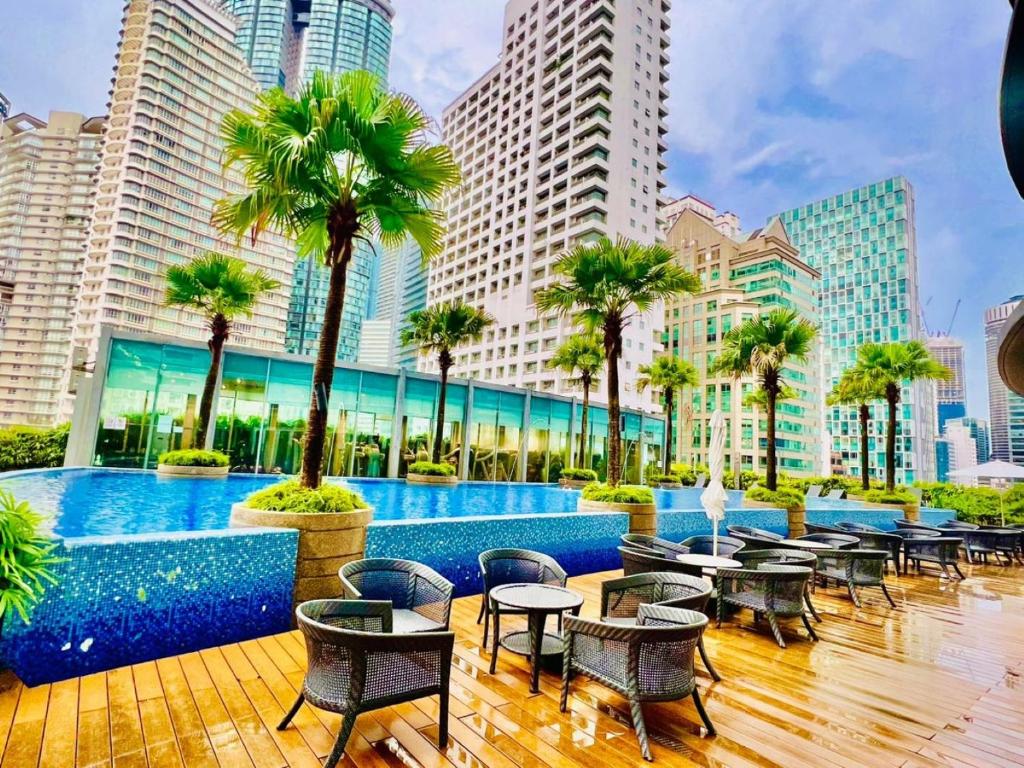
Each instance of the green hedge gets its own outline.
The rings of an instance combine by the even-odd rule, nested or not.
[[[191,467],[224,467],[229,465],[229,457],[221,452],[195,449],[169,451],[160,455],[158,463],[170,466]]]
[[[346,513],[368,508],[367,503],[355,492],[335,485],[325,484],[316,489],[305,489],[295,480],[289,480],[258,491],[247,498],[244,505],[257,510],[303,514],[326,513]]]
[[[622,485],[614,488],[601,483],[592,483],[582,488],[581,495],[583,499],[596,502],[630,504],[654,504],[654,498],[651,489],[643,486]]]
[[[673,474],[649,474],[647,477],[647,483],[652,486],[655,486],[661,483],[681,483],[681,479],[679,475]]]
[[[826,495],[834,490],[842,489],[849,493],[863,493],[862,484],[859,476],[832,475],[827,477],[812,477],[804,478],[786,477],[786,484],[799,490],[805,494],[811,485],[817,485],[822,487],[821,495]],[[870,488],[879,490],[884,488],[884,483],[879,480],[870,479],[869,484]]]
[[[773,504],[786,509],[805,508],[805,497],[798,489],[786,486],[779,486],[775,492],[763,486],[756,486],[746,491],[745,498],[754,501]]]
[[[70,426],[66,424],[50,429],[41,429],[29,427],[12,427],[0,430],[0,471],[6,471],[22,469],[58,467],[63,464]]]
[[[922,502],[928,506],[954,510],[959,520],[980,524],[1000,525],[1004,518],[1007,525],[1024,524],[1024,484],[1017,484],[1004,493],[992,488],[984,487],[970,487],[946,483],[917,482],[914,485],[922,490]]]
[[[863,494],[863,499],[868,502],[873,503],[898,504],[918,504],[918,498],[908,491],[898,488],[896,488],[893,492],[889,492],[883,489],[872,489]]]
[[[438,477],[450,477],[455,475],[456,471],[455,467],[447,463],[435,463],[424,461],[412,463],[408,468],[408,473],[418,475]]]
[[[597,481],[598,475],[595,470],[584,468],[565,468],[561,470],[560,477],[568,480],[591,481],[589,482]]]

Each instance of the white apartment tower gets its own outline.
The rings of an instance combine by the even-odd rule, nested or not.
[[[240,242],[220,234],[210,222],[214,204],[221,196],[242,192],[242,178],[237,168],[225,174],[219,129],[223,116],[233,108],[250,108],[259,88],[235,44],[236,20],[209,0],[130,0],[126,3],[97,180],[95,206],[73,334],[74,358],[87,366],[93,360],[102,325],[204,340],[209,333],[199,315],[164,306],[165,270],[211,250],[237,255],[280,282],[282,288],[258,301],[254,314],[235,323],[231,343],[268,351],[283,350],[295,248],[286,240],[268,233],[253,247],[247,237]]]
[[[26,114],[13,115],[0,126],[0,425],[53,426],[58,420],[58,404],[67,372],[71,335],[70,326],[81,272],[91,207],[92,181],[98,161],[102,120],[68,112],[51,112],[46,121]]]
[[[663,182],[667,106],[669,4],[668,0],[510,0],[506,5],[502,51],[498,63],[446,109],[443,119],[444,140],[452,147],[464,173],[463,185],[449,201],[449,241],[445,253],[431,265],[428,298],[429,304],[458,299],[487,310],[497,321],[481,343],[459,349],[454,375],[573,395],[565,376],[544,368],[554,349],[576,331],[569,321],[537,314],[533,294],[554,282],[553,265],[566,249],[607,236],[654,243],[658,233],[658,200]],[[628,327],[620,368],[623,406],[650,406],[650,395],[635,392],[635,371],[659,348],[663,314],[660,306]]]

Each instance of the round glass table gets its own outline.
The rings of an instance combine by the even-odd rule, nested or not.
[[[556,655],[562,653],[563,642],[560,634],[544,633],[547,615],[560,615],[567,611],[577,616],[583,603],[583,597],[574,592],[558,586],[542,584],[519,583],[503,585],[490,590],[489,596],[494,622],[493,645],[489,673],[495,674],[499,646],[511,652],[529,657],[531,662],[531,692],[539,692],[539,674],[541,657],[545,655]],[[500,619],[503,608],[508,613],[527,614],[529,631],[511,632],[502,637],[500,633]]]
[[[700,554],[680,554],[675,557],[680,562],[689,565],[701,567],[705,573],[713,573],[719,568],[743,568],[742,563],[736,560],[730,558],[719,556]]]
[[[787,546],[810,550],[829,550],[834,548],[831,545],[821,542],[811,540],[795,539],[782,539],[779,543]]]

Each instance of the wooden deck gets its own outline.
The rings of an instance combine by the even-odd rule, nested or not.
[[[720,735],[703,739],[690,702],[645,706],[655,760],[664,766],[783,766],[797,768],[881,766],[970,766],[989,768],[1024,764],[1024,568],[968,567],[968,582],[948,584],[931,575],[892,578],[895,611],[873,594],[858,612],[839,590],[818,590],[816,601],[825,614],[818,645],[800,638],[795,625],[787,634],[789,649],[779,650],[768,635],[753,630],[748,612],[737,623],[707,632],[706,645],[724,681],[713,685],[702,676],[701,690]],[[30,689],[19,686],[0,695],[0,745],[4,746],[1,768],[83,766],[204,766],[316,767],[331,748],[339,717],[305,707],[286,732],[274,730],[301,682],[305,655],[300,635],[293,633],[209,650]],[[583,678],[574,686],[570,715],[558,712],[559,679],[544,673],[539,695],[530,695],[526,661],[503,653],[496,676],[488,676],[476,618],[478,598],[457,601],[453,621],[457,637],[452,683],[451,746],[442,754],[435,748],[437,700],[423,700],[360,717],[345,763],[359,766],[490,767],[583,765],[605,768],[642,764],[624,700]],[[573,579],[572,586],[586,595],[585,615],[596,613],[600,582],[608,574]]]

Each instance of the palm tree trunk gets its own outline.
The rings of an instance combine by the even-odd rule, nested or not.
[[[446,406],[446,394],[449,372],[452,363],[450,353],[443,351],[439,354],[440,378],[440,389],[437,410],[437,420],[432,451],[432,462],[436,464],[441,462],[441,454]]]
[[[892,385],[888,385],[886,396],[888,407],[888,424],[886,442],[886,490],[891,493],[895,491],[895,452],[896,438],[897,408],[899,393]]]
[[[348,268],[353,250],[352,235],[344,236],[340,260],[332,260],[329,286],[319,347],[313,378],[313,388],[304,443],[300,484],[306,488],[316,488],[320,486],[328,416],[327,407],[333,382],[344,302]],[[319,407],[322,394],[323,408]]]
[[[673,418],[674,396],[673,389],[670,387],[665,389],[665,395],[666,405],[665,409],[666,415],[666,440],[665,451],[663,461],[663,473],[666,475],[670,474],[671,469],[673,446],[674,448],[673,435]]]
[[[621,442],[618,362],[621,352],[621,326],[617,323],[611,322],[605,324],[605,350],[607,369],[608,427],[608,455],[607,485],[614,487],[619,485],[621,478]]]
[[[223,356],[223,347],[229,335],[229,324],[224,315],[218,314],[210,321],[211,337],[208,342],[208,347],[211,357],[210,367],[207,374],[201,399],[197,426],[193,443],[194,447],[200,449],[205,449],[213,400],[216,394],[216,387]]]
[[[866,491],[870,489],[870,480],[869,476],[870,472],[869,457],[869,440],[868,433],[870,413],[868,404],[859,404],[860,436],[861,468],[862,489]]]
[[[767,462],[766,475],[766,483],[769,490],[773,491],[777,490],[777,467],[776,444],[776,400],[777,396],[775,379],[766,375],[765,380],[767,435],[766,458]]]
[[[589,374],[582,375],[583,393],[579,455],[577,459],[577,468],[586,468],[586,448],[591,378]]]

